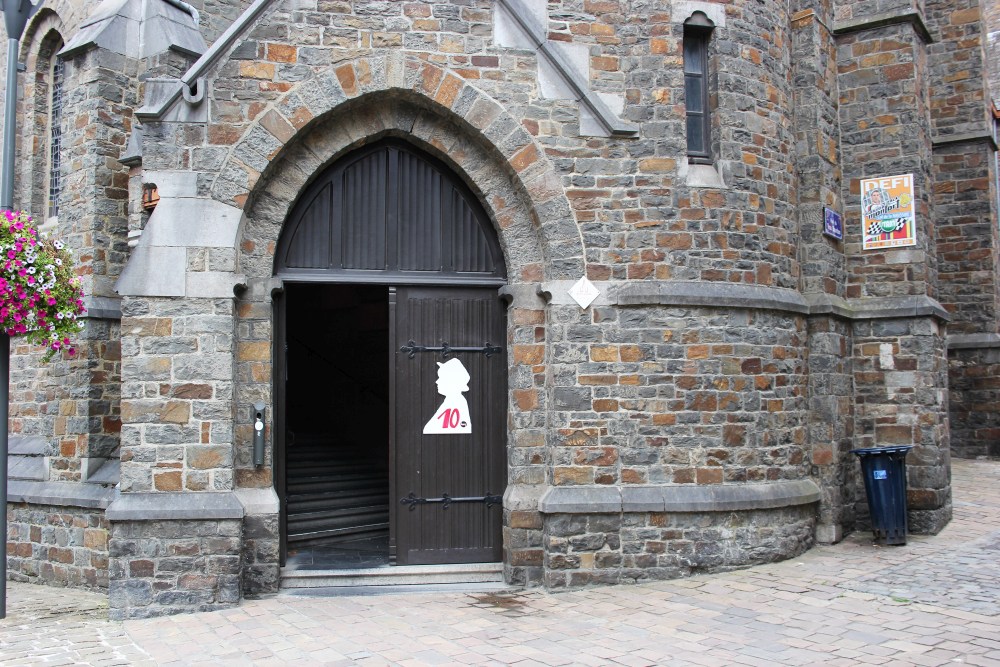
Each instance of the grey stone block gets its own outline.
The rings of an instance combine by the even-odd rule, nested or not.
[[[111,521],[144,521],[189,519],[198,520],[221,519],[242,519],[244,515],[244,507],[234,493],[201,492],[203,493],[124,493],[107,508],[106,516]]]

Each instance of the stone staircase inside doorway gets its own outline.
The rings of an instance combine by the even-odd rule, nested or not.
[[[348,451],[331,451],[331,444],[322,441],[296,443],[288,449],[286,468],[287,488],[287,530],[289,547],[315,544],[340,540],[352,540],[388,532],[389,520],[389,487],[388,476],[383,466],[376,465],[359,454]]]

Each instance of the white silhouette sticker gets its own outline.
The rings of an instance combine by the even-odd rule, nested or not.
[[[458,358],[443,363],[438,362],[438,377],[436,382],[438,393],[442,395],[444,399],[432,418],[424,425],[423,434],[471,434],[471,423],[467,401],[463,394],[469,390],[470,374]]]

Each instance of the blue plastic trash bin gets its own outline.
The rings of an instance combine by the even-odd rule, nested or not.
[[[850,450],[860,459],[870,513],[873,532],[876,539],[887,545],[905,545],[907,529],[906,475],[905,458],[912,445]]]

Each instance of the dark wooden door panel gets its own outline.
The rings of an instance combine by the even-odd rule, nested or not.
[[[493,288],[419,288],[398,288],[394,316],[394,391],[393,498],[396,503],[411,493],[417,498],[502,496],[506,483],[506,355],[459,351],[444,359],[438,352],[409,353],[397,351],[410,341],[423,346],[481,347],[488,343],[502,346],[505,338],[502,304]],[[440,503],[394,506],[393,531],[397,564],[415,564],[499,561],[502,557],[502,507],[472,502],[451,504],[447,509]],[[438,363],[457,357],[468,372],[468,391],[462,393],[467,402],[471,433],[439,435],[423,433],[425,424],[437,414],[445,398],[437,392]]]

